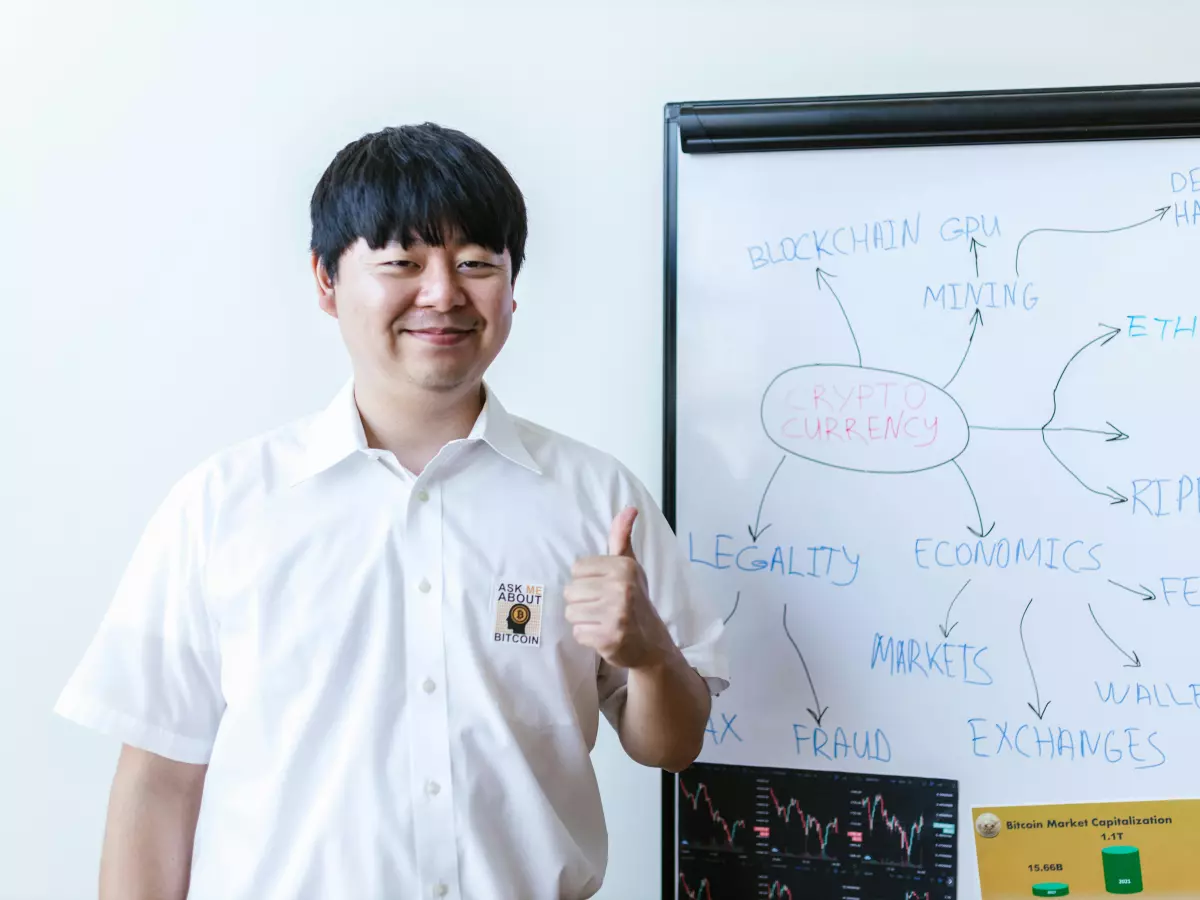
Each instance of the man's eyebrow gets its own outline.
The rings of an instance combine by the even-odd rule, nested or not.
[[[503,255],[503,251],[495,251],[480,241],[459,237],[447,239],[443,244],[428,244],[419,238],[410,239],[408,250],[414,250],[424,247],[443,247],[454,250],[470,248],[477,248],[481,250],[498,256]],[[382,253],[390,251],[402,251],[406,249],[400,239],[392,239],[375,252]]]
[[[477,248],[487,253],[499,256],[503,255],[503,251],[496,251],[479,241],[459,240],[448,245],[454,249]]]

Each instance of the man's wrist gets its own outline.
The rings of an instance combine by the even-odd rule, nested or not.
[[[657,676],[676,671],[682,666],[686,668],[687,662],[682,652],[666,633],[664,638],[650,648],[638,665],[630,667],[630,672],[636,672],[649,677]]]

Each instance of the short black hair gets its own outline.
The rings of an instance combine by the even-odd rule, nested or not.
[[[398,241],[407,249],[416,239],[433,246],[445,246],[448,240],[461,239],[498,253],[509,250],[515,279],[523,262],[528,226],[525,202],[517,183],[499,159],[478,141],[458,131],[428,122],[417,125],[392,126],[363,136],[340,150],[318,181],[310,200],[311,247],[334,280],[342,253],[361,237],[374,249],[380,249],[390,241]]]

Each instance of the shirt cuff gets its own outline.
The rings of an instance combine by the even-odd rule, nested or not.
[[[63,718],[117,739],[124,743],[175,761],[194,764],[208,764],[213,742],[177,734],[70,692],[63,692],[54,707],[54,712]]]
[[[708,685],[710,695],[717,696],[730,686],[728,667],[726,662],[722,655],[713,651],[710,646],[700,646],[696,647],[682,648],[682,653],[689,664],[698,672]]]

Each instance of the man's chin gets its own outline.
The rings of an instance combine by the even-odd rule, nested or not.
[[[461,388],[472,380],[470,373],[462,370],[438,369],[425,369],[410,373],[409,379],[412,384],[421,389],[441,393],[453,391]]]

